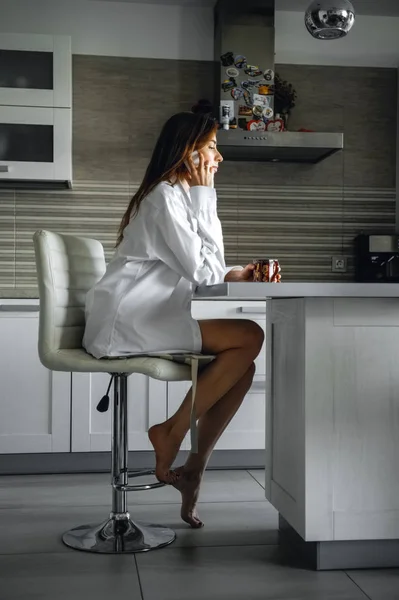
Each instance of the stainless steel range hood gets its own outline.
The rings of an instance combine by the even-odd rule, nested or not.
[[[229,67],[221,63],[221,56],[231,52],[235,58],[238,54],[246,57],[248,65],[259,66],[260,70],[270,69],[274,71],[274,18],[275,4],[274,0],[218,0],[215,6],[215,59],[218,65],[216,69],[216,103],[218,108],[221,101],[232,100],[231,89],[222,89],[222,83],[229,79]],[[297,132],[291,131],[279,132],[247,131],[239,127],[235,129],[223,130],[218,131],[218,145],[225,159],[239,161],[261,161],[307,163],[316,163],[343,149],[344,141],[342,133],[315,132]],[[251,75],[244,75],[245,71],[232,64],[231,68],[240,74],[236,78],[237,87],[241,87],[243,79],[251,80]],[[239,106],[245,103],[241,100],[234,100],[234,115],[238,124],[240,119]]]
[[[220,130],[218,134],[218,146],[225,160],[308,163],[318,163],[343,148],[343,133],[307,133],[284,131],[286,132],[266,132],[258,133],[235,130],[224,131]]]

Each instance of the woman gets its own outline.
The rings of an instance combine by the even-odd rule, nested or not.
[[[170,470],[189,427],[191,408],[191,390],[177,412],[165,422],[151,427],[148,433],[156,455],[156,474],[158,479],[173,484],[182,494],[181,518],[193,527],[202,527],[196,508],[200,484],[210,455],[217,441],[238,409],[252,382],[255,370],[254,361],[261,349],[264,337],[262,329],[251,320],[194,320],[191,315],[191,299],[195,286],[216,284],[225,281],[252,281],[253,265],[226,270],[221,226],[216,209],[216,195],[213,185],[222,157],[217,148],[217,123],[208,115],[185,112],[172,116],[163,127],[141,185],[131,201],[121,221],[116,252],[100,282],[89,292],[86,305],[86,328],[83,342],[87,351],[98,358],[128,355],[193,352],[215,355],[215,359],[199,374],[196,397],[196,413],[198,420],[198,453],[190,454],[186,464],[175,471]],[[191,154],[197,150],[200,162],[196,165]]]

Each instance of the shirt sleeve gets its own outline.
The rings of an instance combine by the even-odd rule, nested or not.
[[[213,189],[203,186],[191,187],[190,194],[193,212],[198,223],[198,232],[194,231],[188,216],[187,205],[183,197],[172,188],[162,195],[162,201],[155,210],[154,219],[155,223],[154,234],[154,251],[159,258],[183,277],[196,285],[212,285],[223,282],[226,271],[224,256],[222,232],[216,209],[216,194]]]
[[[220,221],[217,215],[216,204],[216,193],[213,188],[201,186],[193,186],[190,191],[190,195],[192,202],[192,206],[198,220],[200,235],[206,239],[206,235],[210,232],[209,216],[212,215],[212,224],[214,228],[214,234],[213,236],[216,243],[220,240],[219,249],[224,258],[224,249],[222,233]],[[240,265],[229,267],[225,267],[224,272],[224,276],[232,270],[243,270],[244,267]],[[208,198],[210,210],[208,211],[204,211],[204,197]]]

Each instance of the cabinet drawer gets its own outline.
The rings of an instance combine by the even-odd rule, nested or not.
[[[266,302],[250,301],[202,301],[196,300],[192,302],[192,314],[195,319],[208,319],[229,318],[248,319],[257,321],[262,320],[264,321],[266,317]]]

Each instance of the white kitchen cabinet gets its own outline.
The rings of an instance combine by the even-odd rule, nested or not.
[[[353,540],[382,540],[399,539],[399,482],[398,473],[399,451],[399,325],[398,298],[367,298],[359,291],[359,297],[346,298],[308,297],[276,298],[269,301],[269,364],[268,425],[270,432],[267,442],[266,459],[266,497],[285,519],[306,541],[317,542]],[[375,556],[383,552],[380,545],[374,549]],[[365,556],[359,548],[358,556]]]
[[[72,116],[71,109],[10,106],[0,106],[0,181],[53,181],[64,187],[69,187],[72,179]]]
[[[69,452],[109,451],[111,446],[111,408],[105,413],[98,413],[96,406],[106,392],[110,377],[106,374],[66,373],[51,372],[40,364],[37,349],[39,312],[37,300],[0,300],[0,378],[1,382],[0,405],[0,453]],[[152,425],[163,421],[175,412],[190,386],[190,382],[165,383],[139,374],[132,374],[128,379],[128,425],[130,450],[152,450],[147,437],[148,428]],[[218,449],[249,449],[264,448],[264,419],[265,357],[263,351],[257,362],[257,372],[253,385],[242,406],[217,445]],[[255,320],[264,328],[264,303],[254,302],[237,303],[233,302],[206,301],[193,303],[193,314],[195,318],[249,318]],[[190,449],[188,436],[183,445],[183,449]]]
[[[0,441],[0,453],[31,453],[68,452],[70,448],[70,405],[71,375],[67,373],[55,373],[42,366],[39,360],[37,348],[38,338],[38,301],[0,301]]]
[[[264,347],[256,361],[256,374],[251,388],[247,394],[240,408],[217,444],[216,449],[230,450],[247,449],[263,449],[265,445],[265,373],[266,361]],[[193,301],[192,306],[192,316],[198,320],[205,319],[234,318],[255,320],[265,331],[265,323],[266,313],[265,302],[203,301]],[[190,386],[190,382],[170,382],[167,387],[167,413],[169,417],[176,411]],[[189,434],[184,441],[183,449],[190,449]]]
[[[109,374],[94,373],[96,374],[72,373],[72,421],[71,438],[72,452],[111,451],[111,432],[112,404],[107,412],[101,413],[97,411],[97,404],[105,394],[110,380]],[[166,419],[166,383],[140,374],[133,374],[128,377],[128,422],[129,450],[153,450],[147,435],[149,427]],[[110,398],[112,403],[113,386],[111,387]]]
[[[55,36],[47,35],[0,33],[0,105],[12,106],[72,108],[72,68],[71,37],[61,35]]]
[[[71,37],[62,36],[0,33],[0,186],[3,180],[9,184],[30,181],[55,185],[57,187],[70,187],[72,179],[72,68]]]

